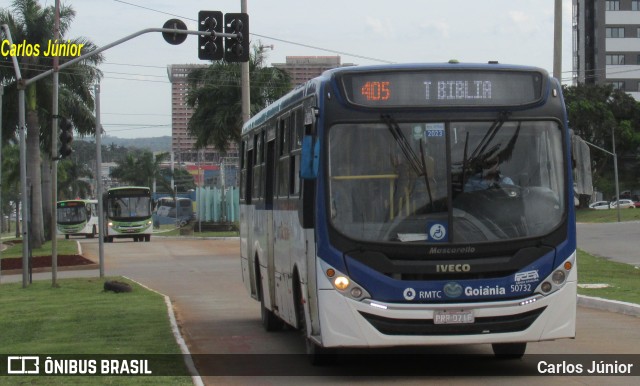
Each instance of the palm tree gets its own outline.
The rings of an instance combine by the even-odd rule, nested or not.
[[[151,151],[145,150],[135,155],[130,153],[121,161],[117,162],[117,166],[111,170],[111,177],[117,179],[121,182],[137,186],[147,186],[151,188],[154,180],[170,192],[171,190],[170,184],[165,177],[166,173],[162,173],[161,168],[161,164],[169,158],[170,154],[166,152],[154,155]]]
[[[93,174],[90,168],[85,164],[80,165],[72,160],[67,159],[60,162],[61,166],[58,177],[58,192],[59,200],[72,199],[76,197],[85,198],[90,198],[91,194],[91,184],[83,179],[93,178]]]
[[[48,221],[51,216],[43,216],[43,201],[46,213],[52,213],[51,200],[47,199],[43,200],[43,192],[51,192],[50,180],[41,174],[41,141],[45,151],[44,161],[51,159],[50,148],[52,89],[51,79],[47,78],[29,85],[26,90],[27,160],[28,177],[32,184],[31,232],[33,247],[39,247],[44,241],[44,217]],[[59,80],[59,113],[70,119],[80,134],[94,133],[93,102],[91,87],[101,75],[95,66],[104,60],[101,55],[96,55],[60,73]],[[14,0],[8,9],[0,9],[0,23],[9,25],[14,42],[22,42],[45,49],[53,37],[55,14],[54,6],[42,7],[37,0]],[[43,56],[22,56],[17,58],[23,79],[29,79],[52,67],[52,58]],[[16,100],[15,74],[11,62],[12,58],[1,58],[0,81],[8,86],[5,99]],[[60,6],[60,36],[64,37],[75,15],[75,11],[69,6]],[[10,114],[5,114],[3,127],[17,127],[17,108],[13,106]],[[61,38],[73,44],[84,44],[83,54],[96,48],[93,43],[83,38],[73,39]],[[47,176],[49,162],[43,162]],[[61,63],[72,58],[60,57]]]
[[[206,68],[196,69],[189,74],[190,89],[187,99],[188,105],[196,109],[189,122],[189,132],[196,139],[195,148],[200,149],[212,144],[220,151],[224,151],[229,143],[239,143],[242,125],[240,75],[242,70],[239,63],[218,62]],[[287,73],[279,69],[271,67],[264,67],[265,58],[263,52],[254,46],[254,51],[250,58],[250,109],[252,114],[256,113],[283,95],[291,89],[290,78]]]
[[[11,218],[11,213],[15,211],[16,229],[16,237],[20,236],[20,220],[19,211],[21,195],[20,196],[19,169],[19,150],[17,145],[8,145],[3,147],[2,152],[2,188],[1,192],[2,198],[2,215],[7,214],[10,222]],[[11,207],[10,202],[14,202],[14,207]]]

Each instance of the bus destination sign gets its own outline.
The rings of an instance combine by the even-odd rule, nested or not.
[[[84,204],[84,203],[76,201],[61,201],[63,202],[58,202],[57,205],[59,207],[70,207],[83,206]]]
[[[342,82],[346,96],[351,104],[369,107],[439,107],[472,106],[519,106],[535,103],[541,99],[542,82],[543,76],[539,72],[461,71],[448,71],[352,73],[343,75]]]

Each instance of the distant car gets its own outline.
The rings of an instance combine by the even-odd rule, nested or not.
[[[636,208],[640,208],[640,201],[636,201],[635,200],[634,205]]]
[[[610,206],[608,201],[598,201],[589,205],[589,208],[594,209],[601,210],[606,209],[610,209]]]
[[[619,199],[621,200],[611,202],[610,204],[610,208],[613,209],[617,207],[618,204],[621,209],[626,208],[635,208],[635,205],[633,201],[629,199]]]

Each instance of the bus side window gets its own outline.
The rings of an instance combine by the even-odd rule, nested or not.
[[[279,130],[278,132],[280,149],[279,150],[279,155],[282,156],[288,154],[290,150],[290,144],[289,140],[290,136],[290,126],[288,117],[279,120]]]

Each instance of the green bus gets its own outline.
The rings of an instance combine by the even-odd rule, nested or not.
[[[72,235],[82,235],[88,238],[93,238],[98,232],[98,221],[97,200],[74,199],[76,200],[66,200],[57,202],[57,234],[64,235],[67,240]]]
[[[135,242],[150,241],[152,230],[152,205],[151,190],[147,187],[117,187],[108,189],[105,193],[103,203],[105,214],[105,226],[103,237],[106,242],[113,242],[113,238],[132,238]]]

